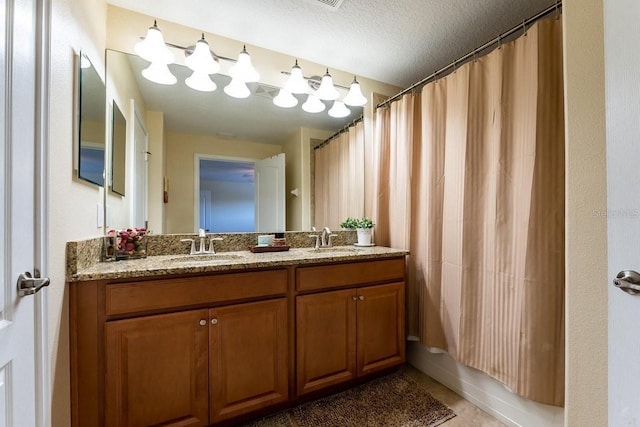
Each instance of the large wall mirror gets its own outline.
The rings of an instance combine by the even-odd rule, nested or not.
[[[316,114],[304,112],[300,107],[306,98],[300,94],[298,108],[284,109],[272,104],[279,88],[259,83],[249,83],[250,96],[243,99],[229,97],[223,90],[231,78],[220,73],[211,76],[218,89],[212,92],[200,92],[187,87],[185,80],[192,72],[186,67],[175,63],[168,66],[178,82],[173,85],[157,84],[142,77],[142,72],[149,64],[137,56],[108,49],[106,61],[109,93],[117,93],[121,100],[134,99],[137,108],[145,119],[144,125],[149,135],[149,161],[148,212],[150,228],[160,228],[166,233],[192,233],[200,227],[213,231],[279,231],[256,228],[259,218],[255,213],[256,207],[250,200],[254,190],[254,201],[259,197],[253,184],[260,161],[283,157],[286,182],[278,194],[265,199],[283,200],[286,204],[284,224],[287,231],[310,229],[313,201],[312,144],[321,142],[363,114],[363,107],[351,107],[351,114],[343,118],[333,118],[325,112]],[[224,230],[208,225],[217,217],[225,217]],[[236,230],[229,226],[229,217],[240,219]]]
[[[104,83],[93,64],[85,54],[81,52],[79,56],[78,89],[78,125],[77,168],[77,175],[79,179],[104,187],[105,152],[106,91]]]

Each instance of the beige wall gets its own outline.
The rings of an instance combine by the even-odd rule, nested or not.
[[[606,209],[605,124],[604,57],[603,6],[601,0],[565,0],[563,4],[565,89],[566,153],[566,399],[565,420],[566,426],[607,426],[607,240],[606,219],[592,215],[592,211]]]
[[[277,145],[235,140],[221,139],[213,137],[172,133],[166,133],[166,161],[167,175],[169,182],[169,201],[166,205],[166,233],[194,232],[194,169],[196,153],[225,157],[251,159],[263,159],[278,154],[282,152],[281,146]]]
[[[52,0],[51,27],[50,110],[49,188],[49,247],[48,274],[52,282],[47,291],[48,305],[48,329],[50,364],[51,398],[51,420],[53,426],[68,426],[70,422],[70,406],[68,292],[65,282],[65,243],[70,240],[76,240],[102,235],[102,229],[96,226],[97,204],[102,202],[102,191],[96,187],[73,179],[73,140],[74,52],[81,50],[87,53],[100,75],[104,78],[104,52],[106,28],[106,4],[104,0]]]

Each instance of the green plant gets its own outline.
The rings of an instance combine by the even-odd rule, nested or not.
[[[340,227],[344,229],[354,229],[358,228],[358,220],[354,218],[348,217],[340,224]]]
[[[371,228],[375,225],[370,218],[366,217],[361,218],[356,220],[357,225],[356,228],[362,228],[366,229]]]
[[[349,217],[340,224],[341,228],[346,229],[369,228],[373,228],[374,224],[371,219],[367,217],[359,218],[353,218]]]

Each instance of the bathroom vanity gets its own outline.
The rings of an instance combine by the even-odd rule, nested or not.
[[[330,393],[402,364],[405,360],[404,305],[405,251],[379,247],[368,248],[337,247],[324,251],[315,251],[304,248],[278,253],[253,254],[245,251],[203,256],[155,256],[139,260],[114,263],[98,263],[69,277],[70,299],[72,417],[74,426],[196,426],[214,424],[230,424],[291,406],[297,402]]]

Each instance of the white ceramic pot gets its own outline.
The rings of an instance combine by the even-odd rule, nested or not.
[[[357,231],[358,245],[362,246],[366,246],[371,245],[372,241],[372,228],[358,228]]]

